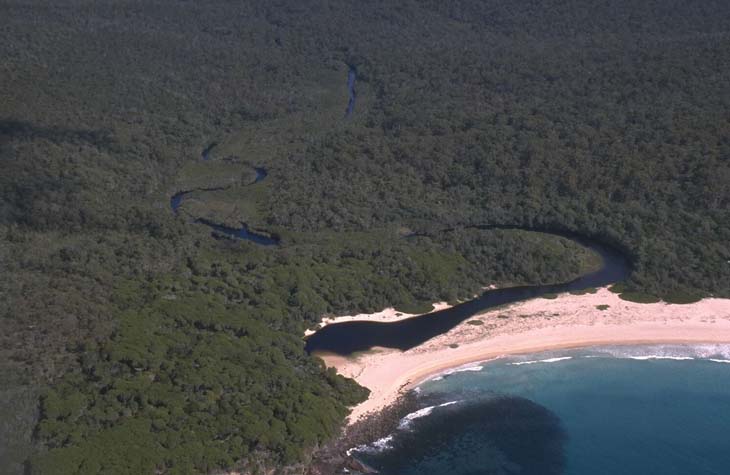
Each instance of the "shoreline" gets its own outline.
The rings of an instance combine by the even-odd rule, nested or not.
[[[364,313],[353,315],[346,315],[338,316],[326,315],[321,319],[318,327],[314,329],[309,328],[305,330],[304,336],[307,337],[315,333],[319,330],[329,325],[340,323],[356,321],[375,321],[383,323],[389,323],[405,319],[452,308],[454,305],[444,301],[438,301],[431,304],[433,308],[428,312],[420,314],[412,314],[399,311],[393,307],[387,307],[380,311],[369,314]],[[493,284],[481,288],[482,292],[489,290],[494,290],[499,287]],[[477,298],[479,294],[475,294],[472,298]]]
[[[318,354],[328,367],[334,367],[338,373],[351,378],[371,390],[370,398],[353,408],[348,420],[349,425],[388,406],[400,396],[429,379],[449,370],[506,356],[602,346],[640,346],[670,344],[688,345],[709,344],[730,344],[730,299],[707,298],[695,303],[682,305],[664,303],[642,304],[621,300],[617,295],[603,288],[592,294],[577,295],[565,293],[554,299],[537,298],[490,310],[472,317],[451,330],[407,351],[379,348],[346,357],[328,354]],[[358,319],[368,319],[363,315],[357,315]],[[383,319],[380,311],[376,318]]]
[[[309,336],[313,334],[317,331],[327,326],[332,324],[356,321],[375,321],[383,323],[388,323],[417,316],[423,314],[412,314],[399,311],[392,307],[388,307],[380,311],[369,314],[364,314],[336,316],[324,316],[321,320],[318,328],[305,330],[304,337]],[[444,310],[454,306],[444,301],[440,301],[432,303],[433,309],[428,312],[429,313]]]
[[[614,340],[610,339],[602,340],[583,340],[567,343],[536,347],[525,347],[498,354],[492,352],[486,353],[484,358],[470,359],[462,363],[458,363],[454,366],[451,361],[444,367],[430,371],[404,386],[405,391],[411,390],[436,377],[447,374],[452,370],[454,372],[469,371],[465,369],[477,364],[486,364],[503,358],[543,353],[557,351],[576,350],[607,347],[645,347],[665,345],[691,346],[707,344],[730,344],[730,339],[723,339],[712,341],[702,338],[696,340],[688,339],[670,339]]]

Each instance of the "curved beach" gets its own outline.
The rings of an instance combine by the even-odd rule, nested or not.
[[[641,304],[623,300],[605,288],[600,288],[596,293],[583,295],[563,294],[554,299],[539,298],[488,311],[475,316],[446,333],[406,351],[379,348],[347,357],[319,354],[326,364],[371,390],[369,399],[354,407],[349,419],[350,424],[369,413],[376,412],[392,403],[403,393],[436,374],[461,366],[513,354],[532,353],[549,350],[611,345],[730,343],[730,299],[708,298],[692,304],[679,305],[663,303]],[[383,314],[379,312],[375,318],[382,322]],[[357,315],[358,319],[366,319],[364,315]]]

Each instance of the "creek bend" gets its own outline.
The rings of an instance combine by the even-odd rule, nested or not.
[[[592,239],[572,233],[547,231],[509,225],[473,225],[465,227],[484,230],[495,229],[512,229],[541,232],[545,234],[567,238],[599,255],[603,263],[599,269],[580,276],[568,282],[542,285],[520,286],[485,291],[480,296],[446,309],[391,322],[354,321],[327,325],[307,338],[305,348],[308,353],[325,352],[346,356],[359,351],[365,351],[377,346],[405,350],[415,347],[432,338],[447,332],[470,317],[501,305],[514,303],[554,293],[561,293],[595,287],[602,287],[625,280],[632,270],[627,257],[616,249]],[[264,246],[274,246],[279,244],[279,238],[250,231],[244,222],[240,228],[229,227],[199,217],[193,222],[208,226],[216,238],[222,235],[245,240]],[[349,66],[347,84],[349,96],[345,117],[351,116],[355,108],[357,71],[354,66]],[[176,214],[186,196],[195,191],[217,191],[225,188],[212,188],[177,192],[170,199],[171,210]],[[257,176],[251,186],[267,178],[266,168],[254,167]],[[212,143],[201,152],[202,159],[207,161],[216,143]],[[416,237],[421,234],[411,234],[404,239]],[[451,228],[440,232],[451,232]]]
[[[593,251],[601,257],[603,263],[599,269],[580,276],[569,282],[554,284],[512,287],[485,291],[480,296],[447,309],[442,310],[391,322],[355,321],[332,324],[326,326],[306,338],[306,350],[310,353],[324,352],[345,356],[360,351],[365,351],[375,347],[386,347],[405,351],[421,344],[432,338],[445,333],[472,316],[498,306],[522,301],[548,294],[580,290],[593,287],[602,287],[625,280],[631,272],[631,267],[626,257],[616,249],[587,238],[571,234],[545,232],[548,234],[565,237]],[[500,228],[520,229],[512,226],[474,226],[481,229]]]
[[[211,234],[215,238],[226,236],[237,239],[246,240],[264,246],[274,246],[279,244],[279,237],[267,235],[249,230],[248,224],[242,223],[240,228],[237,228],[219,224],[204,218],[198,218],[193,220],[194,223],[207,226],[212,230]],[[212,188],[205,188],[176,192],[170,199],[170,207],[174,215],[179,214],[179,209],[188,194],[195,192],[204,192],[225,190],[227,187],[214,187]],[[264,180],[268,175],[267,169],[260,167],[253,167],[256,174],[253,182],[248,185],[249,186],[256,184]],[[202,152],[201,157],[205,160],[209,160],[209,155],[211,151],[216,144],[214,142]]]
[[[236,239],[247,240],[263,246],[273,246],[278,245],[280,240],[277,236],[266,235],[249,230],[248,225],[243,222],[240,228],[231,227],[202,218],[198,218],[192,222],[204,225],[212,229],[212,237],[217,238],[223,235]],[[354,111],[357,94],[355,88],[357,77],[356,66],[348,65],[347,87],[349,98],[344,118],[350,117]],[[224,190],[225,186],[210,188],[180,191],[170,197],[170,208],[176,216],[186,196],[194,192]],[[211,153],[218,143],[212,142],[200,152],[203,161],[211,161]],[[268,174],[267,169],[260,167],[254,167],[256,174],[255,181],[249,185],[254,185],[265,179]]]

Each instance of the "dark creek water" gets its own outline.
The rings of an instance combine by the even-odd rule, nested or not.
[[[212,150],[216,145],[217,147],[217,142],[212,142],[209,146],[205,148],[201,154],[201,158],[206,161],[210,159],[210,154]]]
[[[170,205],[172,210],[174,214],[177,214],[179,208],[182,204],[186,196],[196,191],[203,192],[217,191],[225,189],[224,187],[214,187],[212,188],[205,188],[193,190],[182,191],[177,193],[171,197],[170,201]]]
[[[201,218],[194,220],[194,223],[205,225],[212,229],[212,235],[217,238],[223,235],[239,239],[250,241],[260,245],[269,246],[276,245],[280,242],[277,236],[270,236],[250,231],[247,225],[243,224],[240,228],[236,228],[223,225]],[[183,191],[174,194],[170,199],[170,207],[174,214],[177,214],[179,209],[187,195],[196,191],[217,191],[225,189],[224,187],[209,188]],[[251,185],[258,183],[265,179],[268,174],[267,170],[261,167],[254,167],[256,174],[254,181]],[[201,156],[204,160],[208,160],[210,152],[216,144],[214,142],[202,152]]]
[[[624,280],[628,277],[631,269],[627,260],[619,251],[583,237],[569,236],[572,240],[596,252],[603,260],[601,268],[566,283],[543,285],[513,287],[486,291],[479,297],[447,309],[389,323],[364,321],[358,321],[327,325],[309,337],[306,342],[306,350],[311,353],[316,352],[327,352],[342,355],[348,355],[358,351],[364,351],[377,346],[407,350],[448,331],[473,315],[498,306],[525,300],[551,293],[559,293],[595,287],[601,287]]]
[[[347,84],[349,95],[349,99],[345,114],[345,118],[351,116],[354,110],[357,94],[356,95],[355,85],[357,77],[357,72],[354,66],[350,66],[348,73],[348,77]]]
[[[254,182],[251,184],[255,184],[258,183],[264,179],[268,176],[268,173],[266,169],[259,167],[254,167],[255,173],[256,171],[256,176]]]
[[[186,194],[190,193],[190,191],[183,191],[177,193],[170,198],[170,206],[174,214],[177,214],[178,210],[182,203],[183,199]]]
[[[223,235],[239,239],[247,240],[265,246],[278,245],[279,239],[275,236],[269,236],[253,232],[249,230],[247,225],[243,225],[239,228],[234,228],[219,224],[203,219],[197,219],[194,223],[206,225],[213,230],[213,236],[216,237]],[[348,103],[345,114],[345,118],[351,116],[354,110],[357,94],[356,95],[355,85],[357,77],[357,72],[355,66],[350,66],[348,72],[347,86],[349,95]],[[217,191],[225,188],[220,187],[203,189],[181,191],[173,195],[170,199],[170,206],[174,214],[177,214],[179,209],[187,195],[195,191]],[[217,142],[213,142],[204,149],[201,153],[202,160],[206,161],[210,160],[212,150],[217,146]],[[268,174],[265,168],[255,167],[256,175],[254,182],[252,184],[258,183],[267,177]]]
[[[235,228],[222,225],[201,218],[194,221],[196,223],[206,225],[214,231],[214,238],[223,235],[250,241],[260,245],[269,246],[276,245],[279,243],[279,239],[274,236],[268,236],[250,231],[245,223],[239,228]]]

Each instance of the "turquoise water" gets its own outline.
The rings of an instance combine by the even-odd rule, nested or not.
[[[433,474],[608,475],[646,475],[650,474],[679,475],[730,474],[730,347],[708,345],[691,347],[674,346],[590,349],[507,358],[480,365],[473,365],[428,381],[418,389],[422,409],[401,421],[401,428],[388,438],[354,451],[355,456],[387,475]]]

